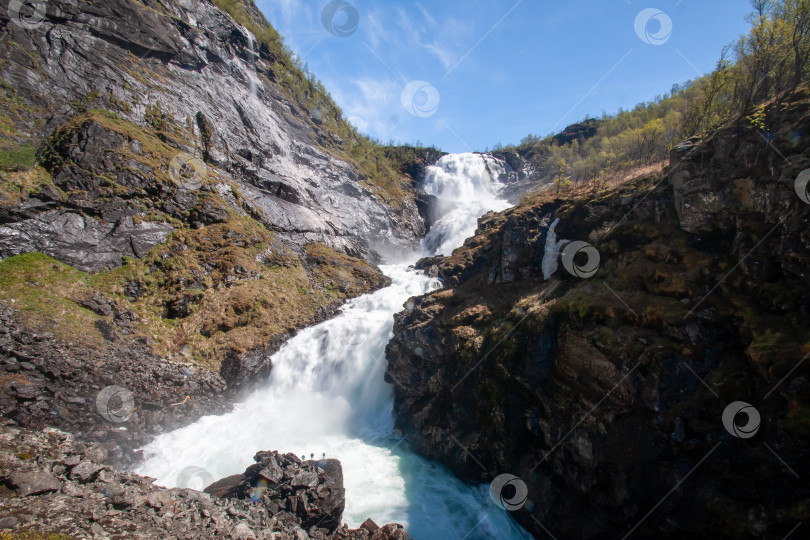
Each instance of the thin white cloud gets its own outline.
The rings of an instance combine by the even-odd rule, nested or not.
[[[416,6],[429,26],[434,30],[438,28],[438,24],[436,20],[428,10],[423,6],[419,3],[417,3]]]
[[[378,138],[390,138],[391,131],[405,112],[400,104],[401,85],[397,81],[389,80],[381,80],[376,77],[368,77],[351,80],[352,89],[345,93],[339,89],[332,90],[336,99],[340,102],[347,118],[361,131],[369,134]]]
[[[412,51],[416,48],[421,48],[437,59],[445,70],[456,62],[462,53],[460,44],[466,43],[471,38],[472,28],[467,22],[453,17],[443,17],[438,20],[432,11],[417,3],[416,8],[418,13],[412,15],[402,7],[397,7],[391,21],[396,29],[396,34],[402,37],[400,45],[405,50]]]
[[[388,41],[388,37],[383,20],[383,15],[376,9],[368,13],[364,18],[362,28],[365,28],[365,33],[371,47],[375,50],[379,48],[382,42]]]
[[[444,47],[437,42],[424,44],[423,46],[427,51],[435,56],[441,63],[444,69],[449,69],[456,61],[459,55],[454,51]]]

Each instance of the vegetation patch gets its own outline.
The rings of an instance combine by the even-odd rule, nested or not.
[[[51,137],[43,159],[43,164],[50,170],[56,170],[65,165],[62,155],[66,150],[65,145],[69,146],[74,135],[90,123],[96,122],[106,130],[120,134],[128,141],[139,141],[140,152],[134,152],[129,145],[124,145],[120,148],[109,149],[119,154],[122,162],[133,160],[152,169],[157,179],[165,183],[173,181],[169,173],[169,163],[178,153],[177,149],[166,142],[167,140],[178,141],[193,147],[193,137],[190,132],[164,115],[152,112],[152,129],[137,124],[120,116],[112,111],[101,109],[94,109],[74,116],[67,122],[58,128]]]
[[[711,73],[672,87],[668,93],[613,115],[603,114],[597,118],[588,117],[556,134],[544,136],[529,134],[518,145],[496,146],[495,151],[517,154],[530,161],[539,172],[542,184],[547,184],[555,196],[586,183],[602,187],[621,178],[627,171],[667,161],[672,150],[682,143],[687,149],[693,137],[707,137],[739,117],[769,140],[773,137],[771,122],[764,104],[771,100],[795,99],[810,78],[810,3],[805,0],[759,0],[752,3],[755,11],[748,17],[751,24],[749,32],[727,47]]]
[[[18,310],[23,321],[29,326],[54,333],[54,335],[67,341],[78,341],[90,345],[96,345],[102,342],[102,338],[94,323],[101,317],[78,305],[77,301],[89,296],[92,285],[92,276],[72,268],[45,255],[34,253],[30,253],[7,258],[0,262],[0,301]]]
[[[38,192],[42,187],[48,185],[53,187],[51,175],[43,167],[36,167],[27,170],[14,172],[4,172],[0,173],[0,207],[15,205],[30,195]]]
[[[198,229],[185,228],[175,231],[165,245],[156,248],[143,259],[125,259],[124,264],[113,270],[96,274],[80,272],[45,255],[34,253],[11,257],[0,262],[0,300],[18,310],[27,324],[48,331],[65,340],[82,340],[90,345],[104,342],[95,322],[104,319],[78,303],[97,292],[122,309],[129,309],[139,317],[135,331],[151,344],[156,353],[178,359],[191,360],[215,370],[229,351],[242,352],[265,345],[274,335],[293,331],[317,321],[325,307],[387,284],[386,279],[373,265],[333,250],[322,244],[308,245],[303,261],[272,236],[261,223],[232,211],[227,221]]]
[[[0,540],[77,540],[73,537],[54,533],[43,533],[32,531],[26,531],[12,532],[7,531],[3,532],[0,532]]]
[[[14,171],[21,171],[33,168],[36,163],[36,155],[37,151],[36,147],[29,145],[23,145],[12,147],[0,147],[0,169]]]

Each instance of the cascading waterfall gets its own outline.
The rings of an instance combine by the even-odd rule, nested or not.
[[[156,438],[144,449],[146,459],[135,472],[156,478],[159,485],[175,486],[179,472],[187,466],[202,466],[216,479],[243,471],[259,449],[338,458],[343,464],[346,505],[343,520],[356,528],[369,516],[380,524],[396,521],[405,525],[410,535],[421,540],[442,539],[528,539],[532,538],[511,520],[509,514],[491,502],[487,486],[470,487],[454,478],[447,470],[414,454],[394,431],[392,386],[384,382],[386,344],[392,338],[393,314],[403,309],[406,300],[441,286],[438,281],[410,270],[406,264],[380,267],[394,282],[388,287],[349,301],[339,316],[298,333],[273,356],[273,369],[266,384],[226,415],[205,417],[191,425]],[[500,164],[489,156],[477,154],[445,155],[427,174],[423,190],[439,199],[438,219],[423,242],[424,255],[448,253],[474,232],[477,217],[489,210],[502,210],[510,205],[497,197],[499,187],[489,172],[500,173]]]
[[[452,250],[460,246],[465,239],[473,235],[476,228],[478,218],[488,211],[499,211],[508,208],[511,204],[499,198],[499,192],[503,186],[495,180],[503,171],[503,164],[489,155],[475,154],[453,154],[442,157],[435,165],[428,168],[423,188],[424,192],[437,198],[436,214],[439,216],[422,242],[422,248],[425,254],[451,255]]]

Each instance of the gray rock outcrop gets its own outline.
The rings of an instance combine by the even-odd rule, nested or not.
[[[293,246],[319,241],[335,249],[376,262],[391,254],[415,247],[425,228],[410,187],[403,184],[403,200],[383,203],[379,192],[356,166],[346,161],[345,142],[340,140],[289,96],[297,90],[278,80],[285,76],[276,55],[249,31],[207,0],[178,0],[140,3],[128,0],[48,1],[45,21],[29,30],[11,22],[7,9],[0,10],[3,24],[0,73],[21,103],[15,127],[21,142],[35,146],[62,192],[23,201],[20,205],[0,211],[0,257],[38,250],[84,270],[95,271],[120,265],[123,257],[138,257],[164,241],[173,228],[164,218],[151,222],[144,200],[164,200],[160,210],[183,221],[197,221],[199,183],[171,185],[156,179],[170,169],[169,156],[162,162],[143,159],[148,150],[135,134],[125,135],[114,130],[124,120],[156,135],[179,155],[193,156],[200,162],[193,173],[218,180],[238,211],[247,212]],[[125,195],[116,209],[98,188],[110,185],[125,186]],[[76,128],[69,122],[82,114],[104,110],[104,120]],[[250,1],[244,7],[258,22],[264,19]]]

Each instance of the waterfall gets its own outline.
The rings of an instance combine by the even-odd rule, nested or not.
[[[412,271],[405,264],[380,267],[392,280],[391,286],[349,301],[339,316],[299,332],[273,356],[273,368],[267,383],[225,415],[204,417],[190,426],[159,436],[144,449],[146,459],[135,472],[156,478],[159,485],[175,486],[179,472],[187,466],[204,467],[215,479],[244,471],[258,450],[275,450],[340,459],[343,466],[346,495],[345,523],[357,528],[368,516],[378,523],[399,522],[406,526],[410,535],[420,540],[477,539],[500,538],[530,540],[530,536],[489,499],[488,486],[469,486],[454,478],[447,470],[410,452],[407,441],[394,431],[393,387],[384,382],[386,344],[392,338],[393,314],[402,310],[407,299],[439,287],[438,281]],[[508,204],[497,198],[499,163],[490,157],[474,154],[445,155],[428,173],[423,190],[439,198],[439,218],[423,243],[424,255],[449,252],[474,231],[476,218],[486,211],[506,208]]]
[[[491,210],[498,211],[508,208],[510,204],[498,197],[503,185],[497,182],[498,176],[504,171],[501,163],[488,155],[467,153],[446,155],[435,164],[427,169],[423,189],[426,194],[437,197],[436,213],[441,216],[431,227],[429,232],[422,242],[422,248],[425,253],[448,255],[475,231],[478,217]]]

